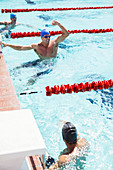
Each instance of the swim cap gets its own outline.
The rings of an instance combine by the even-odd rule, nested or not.
[[[41,39],[44,35],[50,35],[50,33],[45,29],[43,29],[40,34],[41,35]]]
[[[76,145],[77,141],[77,131],[75,126],[70,122],[66,122],[63,127],[62,130],[62,134],[63,138],[66,142],[72,144],[70,143],[75,143]]]
[[[10,15],[11,20],[12,19],[14,19],[15,18],[16,20],[16,15],[12,13]]]

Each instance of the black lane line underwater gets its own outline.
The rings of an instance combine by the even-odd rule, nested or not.
[[[29,80],[29,84],[31,81],[33,85],[34,83],[34,82],[38,79],[36,78],[42,75],[48,74],[52,71],[54,70],[52,69],[47,69],[47,70],[40,72],[33,76],[32,79]],[[25,95],[29,94],[42,93],[42,91],[36,91],[32,92],[32,91],[29,92],[30,91],[26,92],[19,93],[19,95]]]
[[[39,65],[42,60],[38,59],[37,60],[26,62],[28,63],[24,63],[16,67],[15,69],[25,68],[29,67],[33,67],[38,65],[39,62]],[[53,68],[49,68],[41,72],[37,73],[33,76],[32,77],[35,81],[35,77],[36,78],[42,75],[49,74],[52,70],[53,72]]]
[[[39,64],[42,60],[41,59],[37,59],[37,60],[26,62],[28,63],[24,63],[16,67],[15,69],[16,69],[27,67],[25,68],[29,67],[32,67],[38,65],[38,62]]]
[[[31,77],[32,78],[28,80],[28,85],[32,85],[37,81],[37,77],[38,78],[41,76],[48,74],[52,71],[53,71],[53,67],[51,70],[50,68],[46,70],[35,74],[35,75]]]

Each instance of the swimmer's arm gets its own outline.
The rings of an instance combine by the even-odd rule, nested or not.
[[[0,25],[8,25],[10,23],[6,21],[3,22],[0,22]]]
[[[58,168],[58,162],[56,162],[56,163],[51,165],[49,168],[49,170],[53,170]]]
[[[63,41],[64,41],[65,38],[69,36],[69,32],[68,31],[63,25],[58,22],[54,20],[53,19],[52,25],[57,25],[61,28],[62,32],[62,35],[58,36],[55,40],[55,43],[59,43]]]
[[[3,43],[2,42],[3,46],[4,47],[8,47],[6,46],[13,48],[13,49],[21,51],[22,50],[29,50],[33,49],[32,46],[32,45],[25,46],[15,45]]]
[[[61,156],[60,154],[58,161],[50,166],[49,169],[49,170],[53,170],[61,167],[62,165],[63,167],[63,163],[64,165],[67,161],[67,155],[63,154]]]
[[[16,26],[22,26],[20,25],[30,27],[36,29],[37,31],[37,28],[28,24],[17,23]]]
[[[57,160],[58,167],[60,167],[64,164],[68,162],[68,156],[64,154],[62,154],[61,156],[60,154],[58,161]]]
[[[5,22],[0,22],[0,25],[5,25]]]
[[[32,44],[31,45],[32,49],[36,50],[38,54],[38,44],[34,43]]]

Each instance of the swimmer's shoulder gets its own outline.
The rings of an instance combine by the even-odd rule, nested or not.
[[[60,155],[58,159],[58,165],[64,164],[64,163],[69,161],[69,156],[70,158],[68,151],[68,149],[66,147],[60,154]]]
[[[88,141],[84,138],[80,138],[77,143],[77,148],[80,150],[84,148],[87,150],[89,149],[89,145]]]
[[[53,47],[58,47],[58,43],[54,40],[56,39],[54,39],[50,41],[50,44],[55,46]]]
[[[86,145],[88,144],[87,140],[84,138],[80,138],[78,141],[79,146]]]
[[[40,45],[37,43],[32,43],[31,46],[34,50],[35,49]]]
[[[68,162],[69,162],[70,158],[70,156],[66,154],[62,154],[61,156],[60,154],[58,161],[57,160],[58,167],[59,167],[64,164]]]

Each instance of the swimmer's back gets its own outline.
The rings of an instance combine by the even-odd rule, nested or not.
[[[58,164],[58,166],[62,169],[70,169],[74,167],[77,167],[75,168],[80,167],[78,168],[83,169],[86,162],[86,158],[87,152],[89,148],[89,145],[86,139],[82,138],[83,139],[79,139],[77,143],[77,145],[71,153],[70,152],[69,154],[67,149],[64,149],[64,150],[59,157]]]

